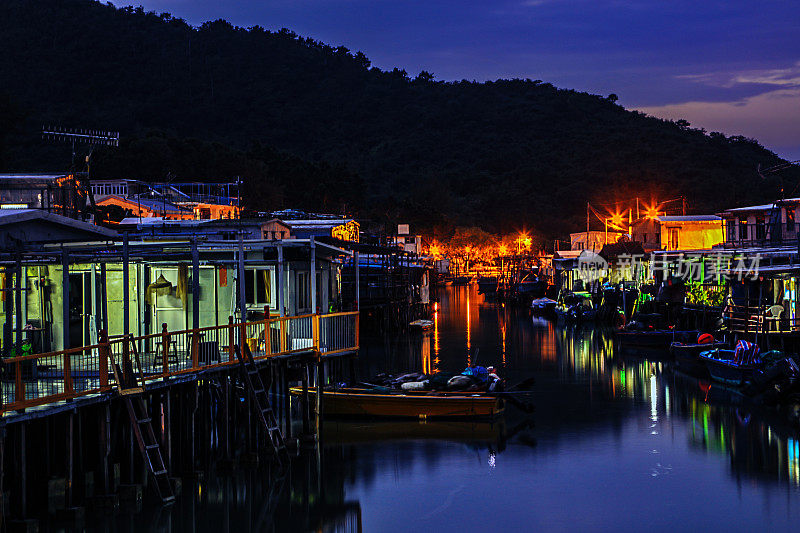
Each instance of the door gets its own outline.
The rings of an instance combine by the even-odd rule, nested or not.
[[[669,231],[669,237],[668,250],[675,250],[679,249],[679,228],[671,228],[667,231]]]
[[[92,281],[91,272],[69,273],[69,317],[68,321],[69,335],[69,348],[75,348],[92,344],[92,326],[94,322],[93,310],[94,306],[92,291]]]

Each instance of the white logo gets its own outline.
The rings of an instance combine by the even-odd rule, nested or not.
[[[581,279],[585,282],[592,282],[608,276],[608,262],[598,254],[587,250],[583,250],[578,258],[578,273]]]

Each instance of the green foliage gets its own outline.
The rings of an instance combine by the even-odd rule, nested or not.
[[[720,307],[724,304],[727,293],[727,285],[708,285],[697,282],[688,282],[687,285],[686,299],[688,303],[692,304],[716,307]]]
[[[379,220],[402,220],[423,229],[451,232],[455,226],[479,226],[494,233],[510,233],[535,226],[539,235],[551,238],[584,228],[585,202],[610,203],[633,196],[665,198],[686,195],[694,212],[712,212],[730,206],[771,199],[781,188],[777,177],[753,187],[757,166],[770,167],[781,161],[755,141],[740,137],[710,136],[684,122],[673,123],[626,110],[607,97],[559,89],[541,81],[516,79],[487,82],[440,82],[425,70],[412,79],[405,70],[380,71],[362,53],[326,45],[285,29],[273,33],[257,26],[245,30],[218,19],[196,28],[173,16],[85,0],[2,0],[0,6],[0,77],[6,90],[21,111],[1,170],[54,170],[68,163],[69,148],[44,144],[39,133],[42,123],[121,131],[125,142],[117,151],[102,150],[92,171],[103,176],[227,180],[240,175],[248,185],[244,192],[252,205],[264,210],[293,205],[322,210],[345,208],[352,214]]]

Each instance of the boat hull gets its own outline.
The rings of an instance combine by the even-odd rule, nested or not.
[[[324,391],[322,400],[324,416],[341,417],[451,419],[467,418],[474,419],[490,419],[500,415],[504,409],[504,400],[495,397],[461,392],[453,393],[408,392],[401,394],[379,394],[354,390],[342,390],[340,391]],[[297,397],[302,393],[302,389],[294,388],[290,392]],[[310,397],[315,400],[317,392],[313,389],[308,391]]]
[[[699,359],[704,363],[712,379],[723,384],[734,386],[741,386],[752,377],[754,371],[758,365],[738,365],[727,359],[716,358],[704,352],[699,355]],[[731,351],[727,350],[726,352],[734,353]],[[716,353],[720,352],[717,349]]]
[[[696,375],[704,376],[708,376],[708,371],[704,362],[700,360],[699,356],[701,352],[716,349],[724,349],[727,345],[723,343],[703,344],[688,344],[677,342],[673,342],[670,346],[670,351],[674,358],[677,367],[684,372]]]
[[[696,339],[698,331],[673,331],[663,330],[661,331],[621,331],[616,333],[617,339],[621,346],[641,347],[646,348],[659,348],[668,349],[673,342],[681,342],[692,339]]]

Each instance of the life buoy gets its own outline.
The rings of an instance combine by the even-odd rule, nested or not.
[[[715,339],[714,336],[708,333],[703,333],[698,336],[697,340],[697,344],[710,344],[714,343]]]

